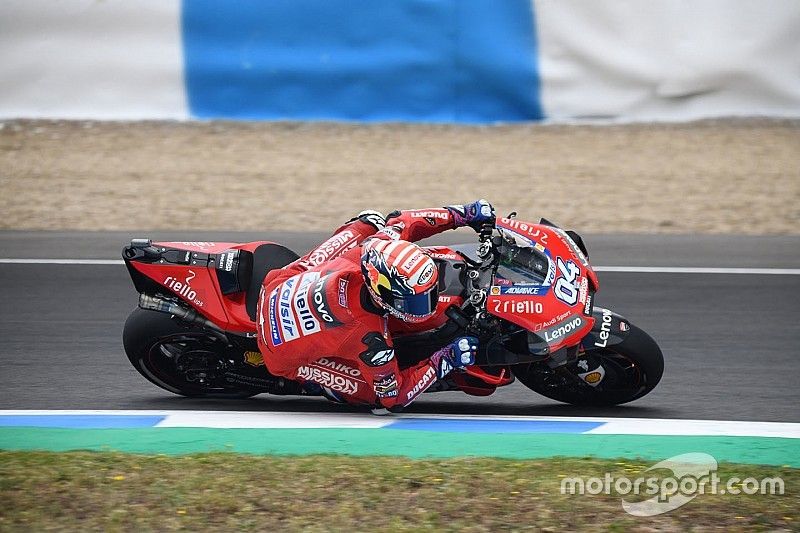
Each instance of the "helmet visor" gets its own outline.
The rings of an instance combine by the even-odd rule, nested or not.
[[[418,317],[428,317],[435,311],[438,301],[438,287],[434,286],[431,290],[423,294],[397,296],[388,291],[381,291],[381,296],[384,302],[402,314]]]

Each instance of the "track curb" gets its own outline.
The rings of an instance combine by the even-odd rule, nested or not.
[[[357,456],[400,456],[412,458],[447,458],[471,456],[513,459],[532,459],[565,456],[574,457],[663,459],[683,453],[700,452],[712,454],[718,461],[800,467],[800,424],[785,423],[546,417],[496,417],[403,415],[398,417],[379,417],[351,414],[210,412],[192,411],[0,411],[0,450],[42,450],[59,452],[86,450],[175,455],[214,452],[290,455],[339,454]]]

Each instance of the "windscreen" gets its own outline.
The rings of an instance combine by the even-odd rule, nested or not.
[[[503,231],[503,241],[499,248],[501,258],[496,277],[513,283],[542,284],[547,276],[549,268],[549,259],[544,253],[534,248],[532,244],[523,242],[517,238]]]

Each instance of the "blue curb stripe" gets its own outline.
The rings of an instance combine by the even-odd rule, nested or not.
[[[82,429],[110,429],[143,428],[153,427],[167,417],[163,416],[143,415],[100,415],[89,414],[85,415],[0,415],[0,427],[28,427]]]
[[[603,425],[603,422],[526,420],[519,421],[513,420],[447,419],[421,418],[399,420],[388,425],[387,429],[445,432],[478,433],[584,433]]]

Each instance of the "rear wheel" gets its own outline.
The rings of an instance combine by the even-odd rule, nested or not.
[[[218,338],[200,329],[181,324],[168,314],[136,308],[128,317],[123,332],[123,342],[126,353],[133,366],[147,379],[156,385],[175,394],[192,397],[245,398],[261,392],[232,386],[224,380],[226,344]]]
[[[514,374],[522,383],[532,390],[554,400],[577,405],[616,405],[633,401],[644,396],[654,389],[662,377],[664,364],[662,352],[656,343],[646,332],[631,324],[627,337],[622,343],[605,348],[590,350],[578,357],[577,361],[554,369],[549,368],[545,363],[535,363],[519,365],[512,368]],[[596,368],[598,364],[602,366],[603,375],[601,380],[593,386],[586,382],[579,374],[586,374],[586,370]]]

